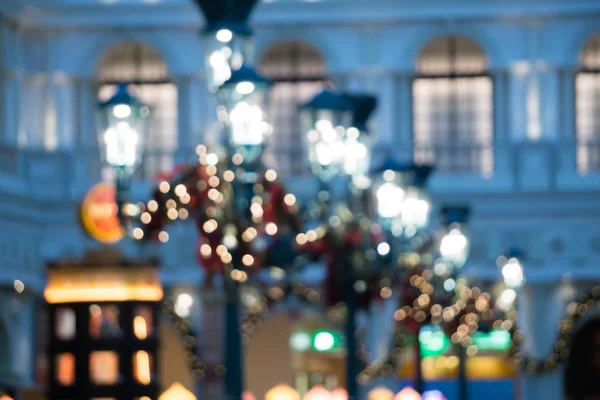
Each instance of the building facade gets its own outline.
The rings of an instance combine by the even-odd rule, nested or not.
[[[380,103],[372,124],[377,136],[375,158],[391,154],[400,159],[434,163],[438,166],[430,184],[434,205],[469,204],[473,210],[469,225],[473,245],[464,273],[484,279],[497,279],[496,258],[512,245],[526,250],[525,287],[519,297],[522,327],[526,333],[526,349],[531,356],[542,358],[552,350],[567,303],[600,281],[600,202],[600,0],[550,0],[489,2],[429,0],[417,3],[400,0],[266,0],[256,8],[251,24],[255,30],[255,63],[263,73],[274,80],[270,110],[274,131],[266,158],[299,197],[306,197],[307,167],[296,109],[329,81],[346,90],[375,93]],[[195,6],[186,0],[2,0],[0,8],[0,227],[0,383],[36,386],[36,314],[44,285],[45,262],[58,258],[83,256],[86,250],[101,246],[85,235],[78,223],[77,206],[92,185],[111,175],[101,167],[95,124],[95,105],[118,81],[130,82],[155,111],[147,157],[133,188],[136,199],[145,199],[157,173],[194,160],[196,147],[213,128],[216,104],[203,79],[204,50],[199,30],[204,22]],[[218,306],[203,306],[197,289],[204,279],[195,257],[195,226],[181,223],[170,228],[168,244],[143,247],[127,242],[118,245],[127,256],[160,255],[163,283],[174,291],[194,293],[194,319],[201,333],[205,358],[218,361],[220,354],[218,327]],[[560,399],[563,392],[563,369],[541,376],[522,374],[516,389],[524,399]],[[216,398],[219,388],[207,388],[207,398]]]

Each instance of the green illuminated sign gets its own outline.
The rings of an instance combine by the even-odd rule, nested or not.
[[[488,333],[480,332],[476,332],[473,336],[473,344],[477,346],[479,350],[486,350],[505,351],[509,349],[512,343],[511,336],[509,332],[504,330],[493,330]]]
[[[335,350],[342,346],[343,346],[343,339],[337,332],[326,330],[317,330],[311,334],[303,331],[294,332],[290,337],[289,343],[292,350],[301,351],[313,350],[319,352],[327,352]]]
[[[336,332],[325,330],[318,330],[313,333],[312,338],[312,345],[313,349],[319,352],[328,352],[340,347],[342,341],[340,337]]]
[[[421,350],[421,354],[423,358],[428,357],[433,357],[442,355],[450,346],[450,341],[443,331],[435,329],[430,326],[424,326],[419,333],[419,339]]]

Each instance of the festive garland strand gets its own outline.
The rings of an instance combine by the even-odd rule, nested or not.
[[[168,317],[172,325],[177,328],[181,336],[186,353],[187,360],[192,372],[193,378],[200,381],[214,382],[224,375],[226,371],[225,366],[221,364],[210,365],[202,361],[198,355],[196,337],[191,322],[186,318],[179,317],[174,309],[174,303],[172,299],[168,298],[162,302],[163,310]]]
[[[568,359],[578,323],[587,313],[594,309],[600,309],[600,286],[596,286],[590,291],[582,295],[578,300],[571,302],[567,305],[567,314],[558,324],[558,334],[551,353],[543,359],[533,359],[525,354],[522,345],[525,336],[522,331],[516,328],[512,330],[513,345],[511,349],[510,357],[514,364],[525,369],[528,373],[541,374],[552,372],[558,369],[562,363]]]

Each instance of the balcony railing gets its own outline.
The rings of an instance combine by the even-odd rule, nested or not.
[[[532,142],[497,145],[478,143],[439,143],[417,144],[414,149],[414,158],[417,163],[430,163],[436,166],[436,176],[444,183],[443,188],[431,188],[455,193],[466,190],[470,192],[486,191],[481,182],[489,181],[493,185],[496,181],[504,191],[521,190],[533,185],[538,190],[557,188],[564,190],[598,190],[600,181],[600,142],[576,143],[572,142]],[[59,150],[51,152],[31,149],[22,149],[0,146],[0,187],[4,191],[21,191],[25,195],[50,201],[77,200],[93,184],[101,180],[102,170],[99,154],[93,150]],[[160,173],[170,171],[175,163],[173,151],[160,149],[148,151],[144,162],[137,174],[136,181],[154,182]],[[311,184],[312,180],[310,174],[302,177],[292,173],[294,178],[288,182],[292,191]],[[273,165],[282,178],[285,174]]]
[[[491,143],[465,142],[457,142],[414,143],[414,159],[417,164],[430,164],[435,165],[437,171],[445,173],[469,174],[490,177],[494,174],[494,149]]]

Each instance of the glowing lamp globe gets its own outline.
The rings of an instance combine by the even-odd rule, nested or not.
[[[300,395],[290,386],[285,384],[281,384],[274,387],[267,392],[265,396],[265,400],[300,400]]]
[[[394,394],[390,389],[383,387],[378,387],[373,389],[368,393],[367,398],[369,400],[393,400],[394,398]]]
[[[332,392],[332,396],[331,399],[334,400],[348,400],[348,395],[347,391],[343,388],[338,387]]]
[[[238,70],[234,71],[229,79],[220,87],[218,95],[222,105],[226,108],[228,116],[227,126],[228,130],[227,141],[235,152],[241,154],[246,164],[255,162],[260,158],[265,141],[272,127],[266,121],[265,111],[267,107],[267,90],[270,82],[257,73],[253,68],[243,65]]]
[[[343,172],[345,153],[345,137],[347,129],[351,128],[353,105],[348,97],[340,92],[331,89],[327,89],[318,94],[309,102],[303,106],[302,118],[307,140],[309,159],[312,171],[323,181],[328,181]],[[359,158],[363,151],[359,148],[360,143],[356,141],[357,147],[353,151]]]
[[[524,278],[523,269],[520,262],[517,258],[513,257],[514,258],[509,259],[507,263],[502,267],[502,273],[504,281],[507,287],[511,289],[518,289],[522,287],[524,283]]]
[[[373,171],[374,187],[374,202],[377,214],[382,225],[396,236],[403,235],[407,237],[415,236],[419,231],[428,225],[431,207],[425,188],[428,177],[431,171],[431,167],[408,164],[403,164],[389,157],[377,168]]]
[[[233,72],[241,67],[245,61],[249,58],[251,51],[251,41],[250,36],[242,32],[236,32],[232,29],[224,27],[216,27],[204,33],[205,58],[204,62],[206,79],[209,91],[213,93],[217,92],[222,84],[231,78]]]
[[[468,254],[468,240],[461,228],[457,226],[451,229],[442,239],[440,245],[440,252],[445,262],[457,268],[461,267],[465,264]]]
[[[370,166],[373,140],[371,133],[368,128],[368,122],[377,105],[377,101],[375,97],[367,95],[346,95],[353,106],[353,117],[351,126],[345,131],[344,143],[345,149],[343,167],[344,173],[352,178],[352,182],[357,189],[363,190],[369,187],[370,181],[368,174]]]
[[[303,396],[303,400],[332,400],[332,396],[331,392],[330,392],[322,386],[320,385],[316,385]]]
[[[248,391],[244,391],[242,394],[242,400],[256,400],[256,398],[252,393]]]
[[[399,392],[398,392],[394,398],[394,400],[421,400],[422,398],[420,394],[414,389],[411,387],[406,387]]]
[[[98,139],[103,161],[108,165],[127,175],[131,175],[142,161],[150,113],[150,108],[142,103],[129,92],[126,85],[119,85],[114,95],[108,100],[99,104],[97,121],[98,125]]]
[[[441,210],[444,227],[442,233],[442,237],[439,246],[439,251],[441,255],[441,261],[454,269],[459,269],[463,267],[469,255],[470,247],[468,232],[466,225],[469,213],[468,207],[446,207]]]

